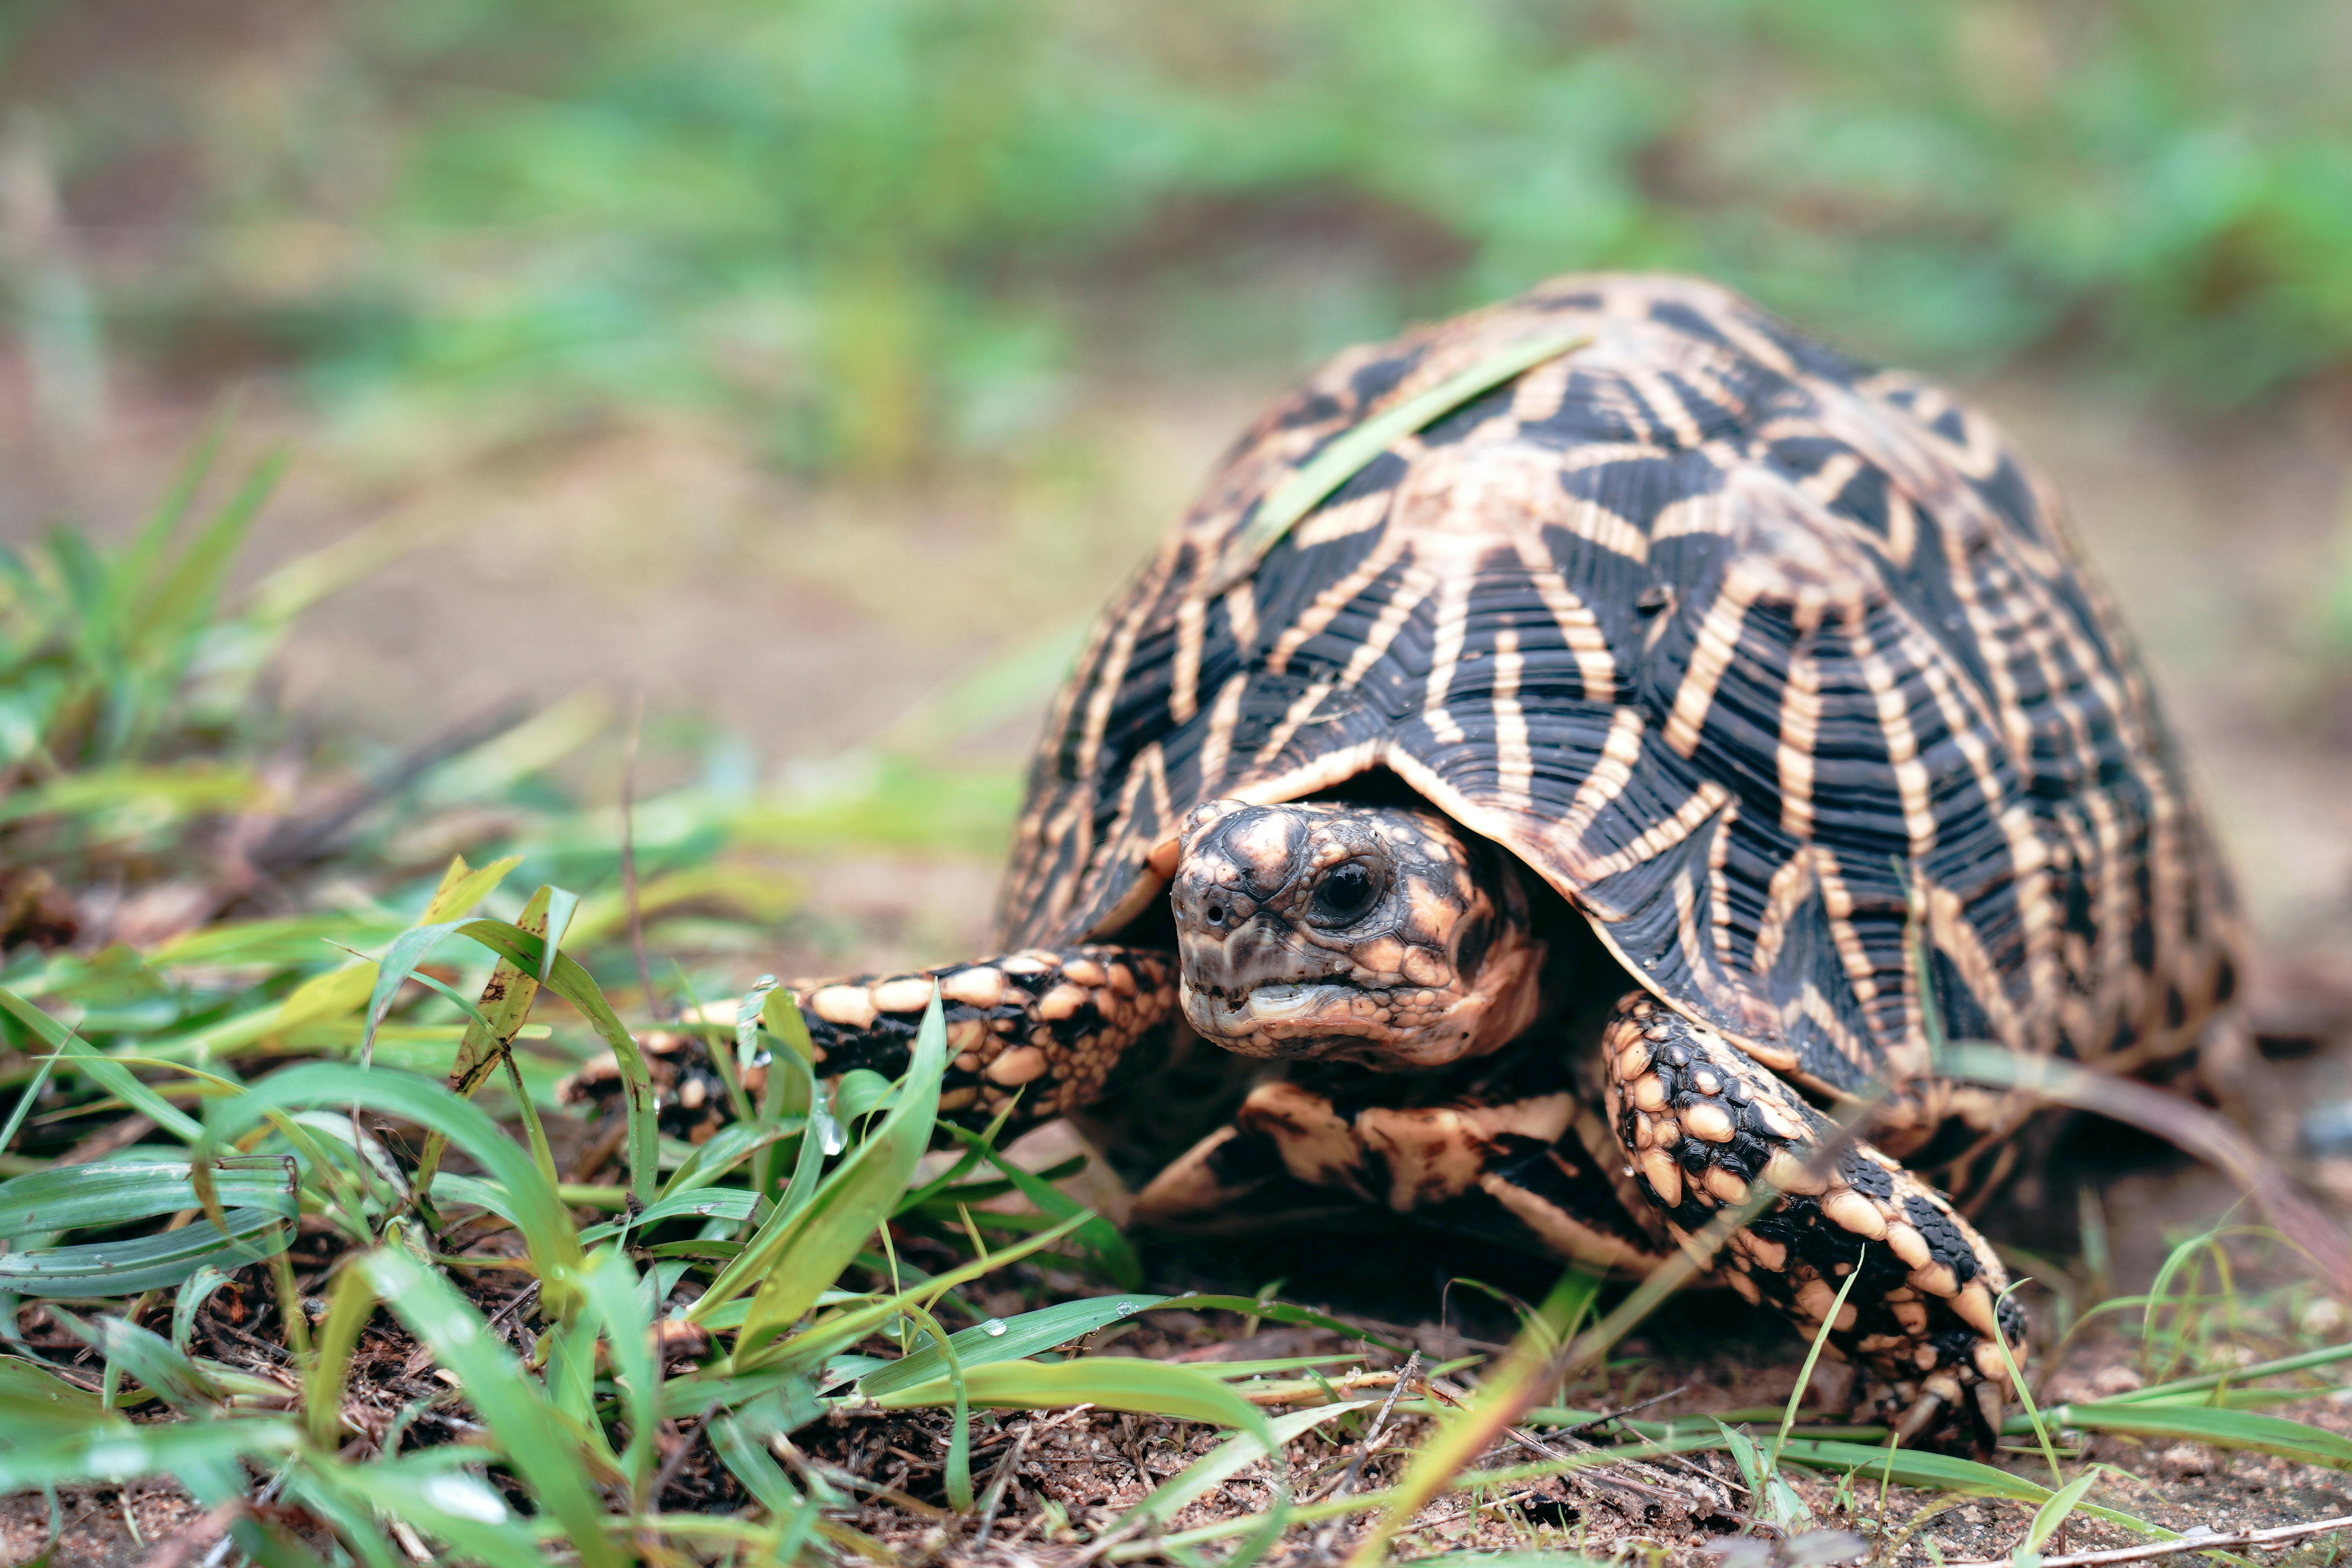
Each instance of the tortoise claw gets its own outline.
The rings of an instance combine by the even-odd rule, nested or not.
[[[1983,1424],[1985,1443],[1990,1446],[1998,1442],[2005,1416],[2004,1403],[2000,1386],[1990,1382],[1979,1382],[1973,1385],[1972,1391],[1979,1415]]]
[[[1924,1380],[1917,1398],[1897,1421],[1895,1430],[1898,1444],[1909,1444],[1932,1428],[1939,1412],[1948,1406],[1957,1409],[1963,1396],[1958,1382],[1948,1373],[1937,1373]]]

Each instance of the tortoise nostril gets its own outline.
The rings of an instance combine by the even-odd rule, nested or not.
[[[1227,908],[1221,903],[1212,903],[1206,907],[1204,913],[1207,922],[1213,926],[1223,926],[1227,917]]]

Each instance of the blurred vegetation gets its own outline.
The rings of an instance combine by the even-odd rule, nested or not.
[[[671,401],[743,413],[789,465],[881,471],[1002,444],[1053,415],[1069,370],[1103,355],[1157,363],[1302,356],[1578,267],[1668,267],[1715,273],[1865,351],[1963,372],[2053,350],[2202,401],[2241,401],[2343,360],[2352,326],[2352,23],[2317,0],[1856,5],[1847,0],[1668,0],[1639,6],[1494,0],[1285,0],[1120,8],[1069,0],[423,0],[394,5],[49,4],[15,6],[0,24],[13,122],[6,226],[21,340],[42,366],[44,406],[68,422],[105,344],[163,369],[285,368],[342,419]]]

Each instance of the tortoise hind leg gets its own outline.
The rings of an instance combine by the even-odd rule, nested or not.
[[[940,1097],[942,1114],[977,1127],[1013,1106],[1007,1134],[1093,1104],[1129,1048],[1166,1023],[1175,1009],[1177,974],[1174,955],[1160,950],[1095,945],[1030,951],[919,973],[795,984],[792,989],[808,1026],[820,1077],[863,1068],[896,1079],[908,1066],[916,1032],[936,984],[942,1002],[950,1056]]]
[[[2026,1320],[2021,1308],[2000,1300],[2008,1273],[1990,1246],[1934,1190],[1871,1146],[1856,1142],[1815,1171],[1808,1166],[1840,1129],[1723,1037],[1637,992],[1621,1001],[1601,1038],[1610,1118],[1642,1189],[1680,1239],[1705,1228],[1722,1209],[1747,1202],[1753,1181],[1767,1181],[1780,1194],[1726,1247],[1722,1274],[1746,1298],[1778,1308],[1808,1337],[1818,1332],[1847,1276],[1861,1272],[1830,1331],[1830,1346],[1895,1386],[1906,1433],[1923,1430],[1947,1405],[1965,1421],[1963,1393],[1974,1386],[1975,1416],[1996,1430],[2005,1366],[1996,1334],[2021,1356]]]

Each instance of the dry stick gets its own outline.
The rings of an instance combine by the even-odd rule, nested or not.
[[[1680,1504],[1685,1500],[1671,1490],[1625,1477],[1573,1470],[1565,1473],[1570,1483],[1591,1492],[1620,1489],[1655,1504]],[[1566,1461],[1570,1457],[1519,1426],[1506,1426],[1503,1435],[1521,1448],[1548,1462]],[[1428,1385],[1433,1395],[1458,1408],[1466,1408],[1472,1396],[1469,1391],[1432,1382]],[[1568,1435],[1564,1438],[1578,1453],[1596,1451],[1595,1446]],[[1618,1463],[1630,1468],[1639,1462],[1630,1458]]]
[[[499,1330],[510,1319],[537,1300],[541,1292],[541,1281],[533,1279],[488,1321],[487,1327],[494,1331]]]
[[[197,1552],[209,1547],[228,1531],[232,1524],[249,1509],[247,1500],[240,1495],[224,1501],[178,1531],[162,1540],[141,1559],[137,1568],[184,1568]]]
[[[1024,1456],[1029,1436],[1027,1431],[1015,1435],[1011,1451],[997,1466],[983,1501],[982,1515],[972,1545],[972,1551],[975,1554],[985,1549],[1009,1485]]]
[[[664,1461],[656,1472],[647,1496],[647,1512],[658,1511],[662,1498],[707,1428],[720,1404],[715,1400],[707,1405],[684,1438]]]
[[[2220,1534],[2210,1532],[2173,1541],[2138,1546],[2040,1558],[2041,1568],[2095,1568],[2100,1565],[2142,1561],[2192,1552],[2270,1545],[2335,1531],[2352,1529],[2352,1516],[2343,1516],[2309,1523]],[[1946,1568],[2011,1568],[2015,1559],[2005,1558],[1951,1563]]]
[[[644,703],[643,691],[637,691],[634,701],[620,795],[621,833],[620,864],[628,935],[647,1011],[653,1013],[656,1005],[643,931],[633,837],[634,796]]]
[[[1564,1435],[1580,1436],[1619,1420],[1625,1416],[1654,1406],[1687,1392],[1690,1385],[1686,1384],[1563,1429]]]
[[[1402,1393],[1421,1375],[1422,1355],[1416,1348],[1398,1373],[1376,1416],[1342,1474],[1326,1492],[1313,1500],[1319,1501],[1346,1496],[1359,1481],[1365,1463],[1376,1452]],[[1337,1518],[1317,1533],[1312,1544],[1310,1560],[1320,1560],[1330,1555],[1332,1546],[1344,1525],[1344,1520]]]

